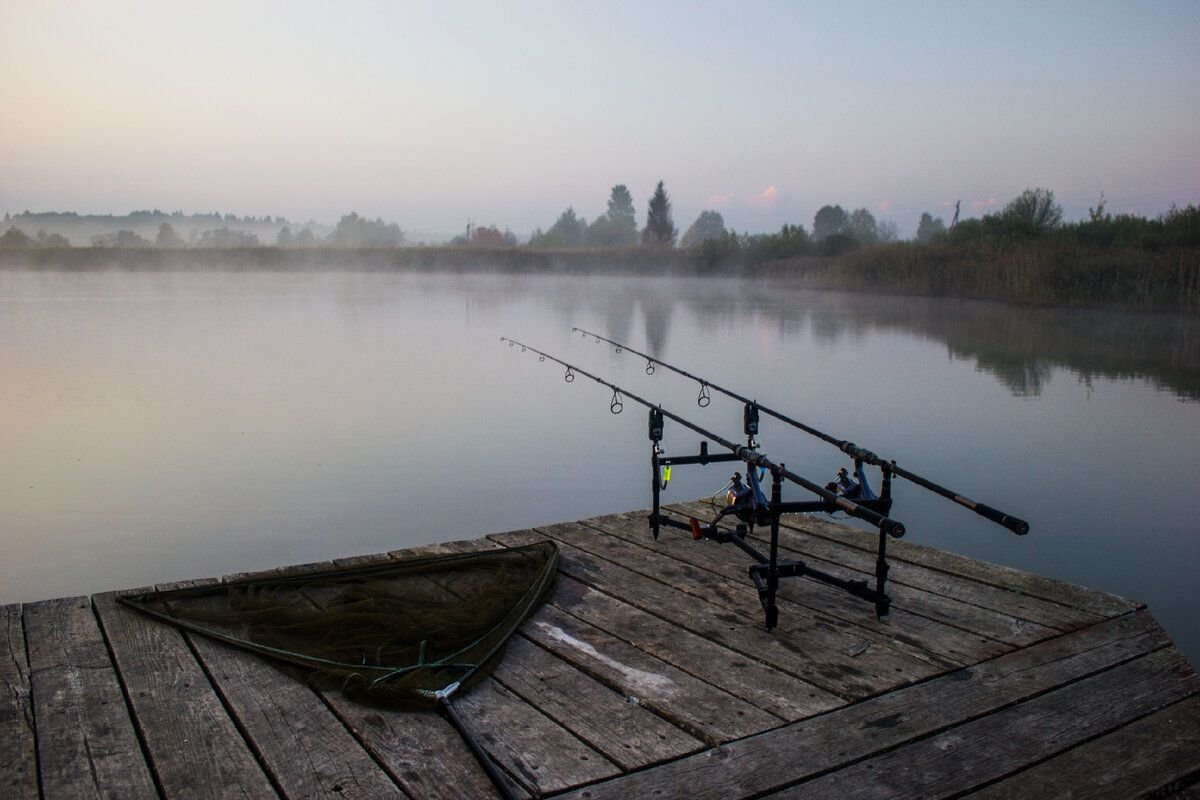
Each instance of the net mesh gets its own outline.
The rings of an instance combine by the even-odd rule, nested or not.
[[[338,690],[356,701],[385,707],[418,709],[435,707],[440,698],[466,688],[489,673],[497,663],[503,643],[548,594],[556,574],[558,550],[552,541],[528,546],[404,560],[365,567],[314,572],[275,578],[256,578],[198,587],[118,597],[119,601],[165,621],[260,654],[286,666],[317,688]]]

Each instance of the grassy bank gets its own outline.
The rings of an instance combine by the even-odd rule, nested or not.
[[[862,249],[833,258],[806,257],[768,263],[755,270],[756,274],[799,279],[810,286],[837,290],[996,300],[1026,305],[1113,308],[1194,313],[1200,311],[1200,248],[1172,248],[1154,252],[1139,248],[1092,247],[1054,242],[1034,242],[998,248],[968,248],[960,245],[899,243]]]

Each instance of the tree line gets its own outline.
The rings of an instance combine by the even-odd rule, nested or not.
[[[702,267],[713,267],[729,262],[751,265],[810,256],[837,257],[865,248],[900,242],[894,222],[878,219],[866,208],[848,210],[839,205],[823,205],[814,216],[810,231],[801,224],[785,223],[778,232],[753,234],[728,229],[719,210],[703,210],[680,238],[664,182],[660,180],[646,205],[645,224],[639,228],[633,196],[624,183],[612,187],[605,212],[589,222],[568,206],[547,230],[535,229],[525,244],[532,249],[627,248],[639,245],[655,248],[681,248]],[[34,236],[23,231],[34,223],[92,225],[129,223],[131,227],[91,235],[86,239],[93,247],[130,248],[249,248],[271,244],[286,248],[325,247],[366,248],[400,247],[409,243],[403,230],[396,224],[349,213],[323,236],[313,221],[297,227],[282,217],[238,217],[232,214],[168,214],[156,209],[134,212],[123,217],[58,213],[4,215],[10,226],[0,237],[0,248],[65,248],[73,243],[61,233],[38,229]],[[1200,208],[1173,208],[1155,219],[1107,212],[1104,196],[1085,220],[1064,223],[1063,210],[1050,190],[1031,187],[991,215],[949,223],[926,212],[921,215],[912,245],[993,248],[1034,241],[1066,242],[1097,247],[1159,249],[1199,244]],[[451,239],[450,245],[485,249],[516,248],[522,243],[512,231],[490,226],[469,226],[466,234]],[[200,223],[222,225],[202,230],[194,226],[185,238],[179,228]],[[274,237],[265,241],[248,224]],[[157,221],[157,233],[145,231]]]
[[[612,187],[606,212],[589,222],[569,206],[547,230],[535,229],[527,244],[534,249],[602,248],[625,248],[639,245],[662,248],[681,248],[702,267],[709,268],[731,261],[753,264],[808,255],[835,256],[862,246],[898,241],[897,226],[889,220],[879,220],[866,208],[847,211],[839,205],[824,205],[815,215],[811,234],[801,224],[784,224],[778,233],[757,234],[739,233],[728,228],[720,212],[710,209],[702,211],[680,238],[673,217],[671,204],[664,182],[660,180],[647,203],[644,225],[639,231],[633,199],[627,187],[622,184]],[[472,243],[460,237],[459,244]]]
[[[279,247],[315,247],[319,246],[352,248],[397,247],[407,243],[404,232],[397,224],[386,222],[380,218],[371,220],[352,212],[342,217],[332,231],[323,236],[314,231],[315,223],[309,223],[295,231],[283,217],[239,218],[234,215],[204,214],[186,217],[177,212],[173,217],[181,218],[184,222],[227,222],[222,227],[203,230],[192,228],[187,238],[181,235],[175,224],[179,219],[160,221],[153,237],[128,228],[88,236],[91,247],[131,249],[160,248],[179,249],[188,247],[229,249],[261,247],[265,244],[254,231],[229,225],[248,224],[272,226],[282,224],[275,234],[273,244]],[[31,236],[11,222],[28,224],[29,219],[53,217],[81,217],[71,214],[32,215],[27,212],[14,218],[5,215],[10,227],[0,237],[0,248],[15,249],[68,247],[73,245],[66,236],[41,229]],[[144,222],[149,218],[166,216],[157,211],[151,212],[136,212],[120,219]],[[105,218],[91,217],[92,224]]]

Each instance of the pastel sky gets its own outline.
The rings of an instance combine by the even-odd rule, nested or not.
[[[821,204],[866,207],[910,235],[922,210],[948,218],[957,199],[966,217],[988,212],[1030,186],[1051,188],[1073,218],[1105,194],[1111,210],[1156,215],[1172,204],[1200,203],[1200,2],[653,2],[187,2],[0,0],[0,211],[53,210],[122,214],[140,208],[264,215],[331,222],[349,211],[393,221],[419,236],[447,238],[472,220],[524,233],[549,225],[569,205],[589,220],[604,211],[611,186],[627,184],[642,215],[657,180],[665,181],[681,231],[704,209],[717,209],[737,230],[766,231],[787,223],[810,224]]]

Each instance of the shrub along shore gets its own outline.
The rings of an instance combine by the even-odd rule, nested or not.
[[[833,258],[803,258],[766,264],[756,273],[799,278],[814,288],[925,296],[996,300],[1025,305],[1071,307],[1095,307],[1185,313],[1200,313],[1200,248],[1177,248],[1155,251],[1132,248],[1103,248],[1038,241],[999,249],[960,247],[938,243],[925,246],[903,243],[866,248]]]

